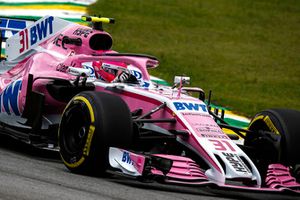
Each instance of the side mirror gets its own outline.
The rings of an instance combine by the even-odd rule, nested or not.
[[[181,83],[183,85],[189,85],[190,83],[190,77],[184,76],[175,76],[174,79],[174,85],[176,85],[176,86],[180,84]]]

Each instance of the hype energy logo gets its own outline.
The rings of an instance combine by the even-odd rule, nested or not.
[[[64,29],[69,25],[74,23],[55,17],[51,16],[45,16],[31,25],[20,31],[18,33],[7,39],[6,46],[6,50],[7,58],[10,62],[11,61],[17,58],[21,55],[36,47],[40,44],[48,39],[56,33]]]
[[[177,111],[184,111],[201,112],[205,112],[205,113],[207,112],[207,108],[205,104],[198,103],[194,102],[173,102],[173,104],[175,107]]]
[[[21,80],[17,80],[9,85],[4,89],[0,95],[0,107],[1,105],[0,113],[5,112],[8,114],[14,113],[16,115],[20,115],[20,112],[18,104],[19,94],[22,86],[22,82]]]

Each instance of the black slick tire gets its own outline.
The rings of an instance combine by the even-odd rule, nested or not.
[[[127,105],[120,97],[101,92],[86,91],[78,94],[68,103],[63,113],[59,129],[59,144],[61,157],[66,167],[71,171],[75,173],[94,175],[103,175],[109,166],[108,159],[108,151],[111,146],[123,148],[127,148],[132,144],[133,138],[131,113]]]
[[[269,159],[269,162],[279,162],[289,166],[292,166],[300,163],[300,116],[300,112],[295,110],[283,109],[270,109],[261,112],[255,115],[249,126],[249,130],[256,132],[261,131],[268,131],[280,136],[279,146],[273,145],[273,151],[267,148],[271,145],[266,144],[262,144],[255,147],[259,148],[257,154],[264,155],[264,152],[267,152],[264,159],[267,160]],[[254,138],[259,142],[259,138],[254,137],[250,135],[246,137],[245,145],[256,145]]]

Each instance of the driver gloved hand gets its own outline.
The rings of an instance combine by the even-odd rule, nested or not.
[[[115,82],[113,83],[118,82],[125,82],[130,78],[130,74],[127,72],[122,72],[111,82]]]
[[[118,77],[118,78],[120,82],[124,82],[128,80],[130,76],[130,74],[126,72],[122,72]]]

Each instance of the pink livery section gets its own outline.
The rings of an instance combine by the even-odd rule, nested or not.
[[[227,123],[224,117],[224,112],[212,112],[210,94],[207,100],[203,89],[196,87],[186,87],[190,82],[189,76],[174,76],[174,86],[160,85],[150,79],[149,69],[156,68],[160,63],[154,56],[128,53],[120,53],[112,50],[113,41],[111,35],[103,30],[103,23],[115,23],[113,18],[83,16],[82,20],[93,23],[91,27],[73,23],[51,16],[46,16],[18,31],[6,41],[6,57],[0,61],[0,132],[39,148],[59,150],[63,163],[71,172],[85,174],[97,174],[112,173],[142,180],[159,181],[167,183],[175,183],[203,185],[212,185],[216,187],[279,192],[290,191],[299,192],[299,175],[292,170],[299,164],[300,154],[298,129],[300,117],[300,112],[286,109],[272,109],[263,111],[257,114],[246,129],[233,126]],[[225,133],[226,129],[230,130],[235,136]],[[4,21],[6,31],[8,21]]]

